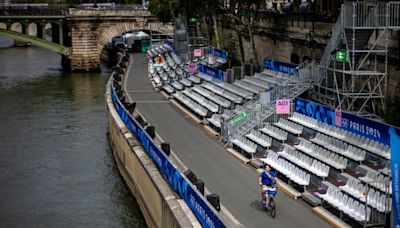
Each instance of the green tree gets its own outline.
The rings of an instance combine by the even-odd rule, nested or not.
[[[170,22],[175,18],[181,16],[188,18],[194,17],[201,18],[201,22],[207,25],[206,18],[210,18],[213,28],[215,41],[217,48],[221,48],[222,44],[219,26],[218,23],[218,19],[222,20],[227,19],[234,22],[234,28],[236,31],[238,37],[241,57],[241,64],[244,65],[244,57],[242,41],[242,37],[248,38],[251,44],[252,60],[257,69],[260,66],[256,50],[253,31],[254,29],[254,18],[257,10],[263,2],[262,0],[228,0],[230,1],[218,0],[150,0],[149,8],[153,15],[154,15],[162,22]],[[225,3],[229,1],[229,5]]]

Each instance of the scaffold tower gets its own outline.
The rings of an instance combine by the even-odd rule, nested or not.
[[[392,29],[400,29],[400,2],[396,1],[390,2],[362,1],[355,1],[342,4],[340,15],[335,25],[332,29],[331,37],[324,51],[323,57],[320,62],[320,71],[318,79],[315,83],[313,98],[324,104],[361,116],[374,119],[378,118],[377,114],[379,109],[385,110],[386,106],[387,84],[388,42],[388,32]]]

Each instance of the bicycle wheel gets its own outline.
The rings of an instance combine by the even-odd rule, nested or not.
[[[273,199],[274,198],[271,198],[269,204],[270,211],[272,218],[275,218],[276,214],[276,208],[275,203]]]

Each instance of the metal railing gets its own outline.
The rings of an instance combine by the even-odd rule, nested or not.
[[[284,77],[279,81],[277,86],[268,91],[270,98],[270,102],[266,104],[261,104],[260,97],[257,95],[254,99],[249,101],[243,105],[236,108],[232,115],[225,117],[221,125],[222,130],[221,135],[221,139],[229,144],[229,141],[246,134],[252,129],[260,125],[268,118],[276,112],[276,100],[285,99],[290,99],[292,100],[310,88],[312,81],[315,63],[305,62],[298,66],[296,71],[292,72],[288,77]]]
[[[347,20],[343,21],[344,27],[369,28],[375,28],[379,27],[384,28],[400,28],[400,2],[396,1],[386,3],[384,2],[364,2],[351,2],[343,4],[342,11],[346,18],[352,18],[352,20]]]
[[[12,5],[0,5],[0,16],[46,16],[44,15],[50,16],[67,15],[70,9],[83,10],[88,11],[86,10],[101,11],[128,11],[145,12],[149,12],[147,9],[142,7],[141,5],[115,4],[108,6],[103,6],[99,3],[97,7],[81,5],[56,4],[51,4],[40,6],[33,5],[31,6],[28,4],[23,4],[19,7]]]
[[[335,50],[340,41],[342,30],[343,13],[340,13],[338,19],[336,23],[332,28],[332,30],[331,37],[326,46],[322,57],[320,63],[321,68],[320,71],[320,77],[316,83],[322,83],[322,80],[327,73],[327,69],[332,61],[333,55],[331,54],[333,50]]]

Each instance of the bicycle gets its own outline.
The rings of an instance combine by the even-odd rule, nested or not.
[[[262,200],[262,206],[265,210],[269,212],[272,218],[275,218],[276,214],[276,205],[274,199],[274,198],[277,193],[277,189],[275,185],[271,186],[267,186],[263,187],[264,192],[265,190],[265,195]],[[265,200],[264,198],[265,196]]]

